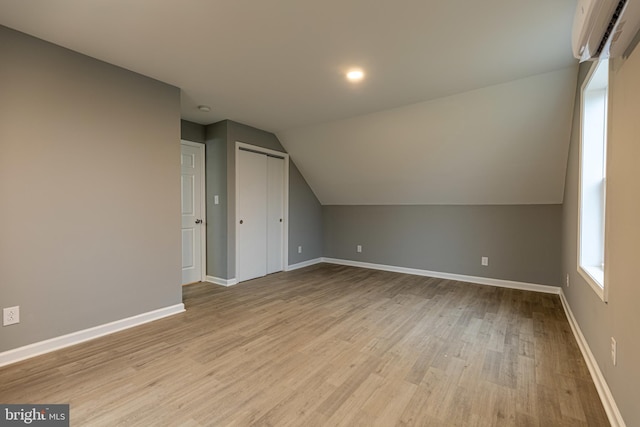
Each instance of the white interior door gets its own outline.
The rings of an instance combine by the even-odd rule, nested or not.
[[[189,144],[181,143],[181,202],[182,224],[182,285],[203,280],[203,252],[204,216],[203,195],[204,169],[204,146],[197,144]]]
[[[267,275],[267,155],[242,150],[238,150],[236,162],[237,174],[237,207],[236,218],[237,270],[236,275],[238,282]]]
[[[283,241],[284,213],[284,159],[270,156],[267,159],[267,274],[284,270],[283,260],[284,256],[283,252],[284,248]]]

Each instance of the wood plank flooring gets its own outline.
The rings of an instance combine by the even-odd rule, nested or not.
[[[609,426],[607,418],[557,296],[429,278],[332,265],[320,264],[306,269],[276,274],[227,288],[209,284],[196,284],[182,288],[187,312],[0,369],[0,403],[71,403],[71,426],[546,426]]]

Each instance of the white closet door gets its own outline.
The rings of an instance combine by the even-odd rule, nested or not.
[[[237,209],[236,218],[238,222],[236,228],[237,234],[237,280],[242,281],[267,275],[267,193],[267,155],[259,154],[238,149],[237,169]]]
[[[283,270],[283,249],[284,205],[284,158],[267,157],[267,273],[269,274]]]

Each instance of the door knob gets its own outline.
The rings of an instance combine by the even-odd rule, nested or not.
[[[242,224],[243,224],[243,220],[240,220],[239,223]]]
[[[196,224],[200,224],[204,222],[203,221],[202,219],[196,219],[195,222]]]
[[[283,220],[284,219],[280,218],[279,222],[283,222]]]

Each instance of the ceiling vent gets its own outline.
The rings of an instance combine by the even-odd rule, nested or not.
[[[574,20],[572,35],[572,44],[574,56],[580,60],[580,62],[612,57],[627,56],[638,41],[638,31],[640,27],[640,1],[636,0],[579,0]]]

